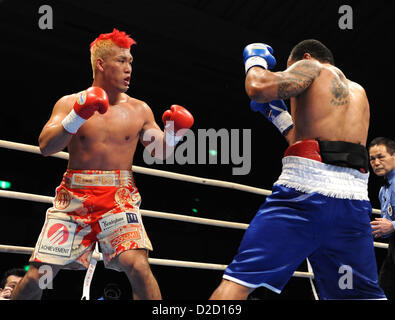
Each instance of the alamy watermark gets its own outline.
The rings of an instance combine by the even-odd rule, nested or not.
[[[251,169],[251,129],[223,129],[217,131],[214,129],[198,129],[196,133],[191,130],[182,129],[177,132],[177,135],[182,131],[183,137],[176,147],[172,147],[168,144],[164,144],[162,139],[158,139],[157,130],[153,129],[146,131],[143,136],[143,141],[150,142],[146,147],[143,156],[144,161],[147,165],[158,164],[177,164],[181,165],[188,164],[210,164],[233,165],[232,170],[232,175],[247,175]],[[219,146],[220,152],[209,153],[209,150],[217,151]],[[169,131],[165,131],[165,135],[171,135]],[[173,136],[174,139],[180,139],[179,136]],[[166,158],[162,159],[162,154],[166,154]],[[171,125],[172,127],[174,122],[168,121]],[[168,142],[169,137],[165,138]]]
[[[341,276],[340,277],[338,283],[339,288],[343,290],[348,289],[353,289],[353,270],[351,266],[347,265],[341,265],[339,268],[338,273],[343,275]]]
[[[38,270],[38,272],[40,276],[38,284],[40,289],[42,290],[47,289],[53,289],[53,271],[51,266],[47,265],[41,265]]]
[[[39,29],[44,30],[53,29],[53,8],[49,5],[41,5],[38,10],[38,12],[41,16],[39,18],[38,23]],[[342,14],[338,21],[338,27],[343,30],[348,30],[353,29],[353,8],[349,5],[341,5],[338,10],[338,14]]]
[[[343,30],[348,29],[353,29],[353,10],[351,6],[349,5],[343,5],[339,7],[338,13],[343,15],[339,18],[338,23],[339,28]]]
[[[39,8],[38,13],[41,14],[41,15],[38,21],[38,25],[41,30],[52,29],[53,29],[53,10],[51,6],[49,5],[41,5]]]

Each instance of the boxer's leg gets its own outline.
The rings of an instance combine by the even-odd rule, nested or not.
[[[130,282],[133,289],[133,296],[134,300],[159,300],[162,298],[158,284],[152,273],[148,260],[148,254],[147,250],[141,249],[134,249],[122,252],[121,254],[114,258],[114,262],[118,267],[120,269],[125,272]]]

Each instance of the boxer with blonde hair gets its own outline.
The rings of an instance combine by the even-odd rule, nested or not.
[[[145,230],[139,209],[141,198],[134,181],[131,169],[136,148],[139,141],[145,146],[152,142],[141,139],[149,129],[157,144],[170,144],[173,148],[176,142],[170,138],[181,129],[190,128],[193,123],[193,118],[189,111],[178,105],[174,105],[162,115],[162,119],[166,129],[168,120],[174,121],[174,132],[162,131],[156,122],[151,108],[144,102],[126,94],[131,80],[133,58],[129,49],[136,42],[124,32],[114,29],[112,33],[103,34],[91,43],[91,60],[94,80],[92,86],[85,90],[64,96],[57,101],[39,137],[39,146],[43,155],[47,156],[60,151],[67,147],[69,154],[68,166],[61,183],[57,189],[53,207],[47,210],[45,222],[31,258],[29,270],[12,294],[12,299],[40,299],[43,287],[40,282],[40,267],[45,264],[50,266],[54,277],[61,268],[79,269],[88,267],[96,242],[99,242],[105,266],[126,274],[132,286],[134,299],[161,299],[161,292],[148,263],[148,251],[152,250],[152,246]],[[165,154],[154,154],[160,158]]]

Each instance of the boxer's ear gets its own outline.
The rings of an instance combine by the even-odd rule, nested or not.
[[[97,58],[96,63],[96,68],[101,72],[105,71],[104,70],[103,66],[104,62],[105,61],[101,58]]]

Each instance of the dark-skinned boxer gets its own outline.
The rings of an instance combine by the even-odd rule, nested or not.
[[[260,43],[248,45],[243,52],[246,71],[245,85],[253,110],[262,112],[284,135],[289,144],[282,161],[282,172],[273,187],[272,193],[261,207],[244,235],[237,254],[224,273],[222,281],[210,299],[244,299],[256,288],[262,286],[279,293],[302,262],[308,257],[311,263],[321,299],[386,299],[378,283],[378,276],[369,216],[371,209],[367,191],[368,177],[368,158],[365,146],[369,127],[369,104],[364,89],[359,85],[347,79],[341,70],[335,67],[333,56],[329,49],[317,40],[305,40],[296,45],[290,53],[286,71],[270,72],[276,63],[271,46]],[[291,116],[285,104],[281,99],[290,99]]]

